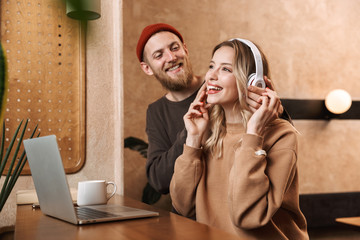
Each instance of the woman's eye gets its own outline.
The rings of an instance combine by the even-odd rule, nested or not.
[[[232,70],[230,69],[225,67],[224,66],[223,71],[230,72],[231,74]]]
[[[213,65],[209,65],[209,69],[213,69],[214,68]]]

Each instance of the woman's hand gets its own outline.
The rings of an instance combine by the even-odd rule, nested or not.
[[[272,121],[278,117],[278,110],[280,103],[281,105],[279,98],[276,93],[268,88],[267,87],[260,98],[259,97],[260,106],[253,114],[249,120],[247,126],[247,133],[262,136],[266,127],[268,123]]]
[[[248,89],[248,97],[246,100],[247,103],[250,109],[253,113],[261,106],[261,101],[260,99],[262,95],[265,91],[266,90],[255,86],[249,86]],[[274,91],[271,80],[266,76],[264,76],[264,78],[266,85],[269,89]],[[278,100],[280,103],[278,109],[277,109],[279,117],[283,112],[284,110],[282,105],[281,104],[280,99]]]
[[[209,118],[208,111],[209,104],[206,104],[206,90],[202,90],[202,92],[196,97],[194,101],[190,106],[188,111],[183,117],[185,125],[187,132],[186,145],[196,148],[200,148],[202,144],[203,137],[208,127]]]

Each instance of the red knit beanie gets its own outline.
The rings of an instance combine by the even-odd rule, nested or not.
[[[137,56],[140,62],[142,62],[144,48],[147,42],[152,35],[161,31],[168,31],[173,33],[179,37],[182,43],[183,41],[183,39],[180,33],[173,27],[167,24],[163,23],[158,23],[156,24],[148,25],[148,26],[144,28],[141,34],[137,44],[136,51]]]

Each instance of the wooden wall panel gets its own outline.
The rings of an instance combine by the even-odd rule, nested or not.
[[[53,134],[57,136],[59,146],[65,169],[67,173],[73,173],[77,171],[83,166],[85,159],[85,71],[84,38],[83,28],[81,22],[68,18],[65,13],[65,1],[51,0],[2,0],[1,5],[1,39],[7,58],[9,87],[6,111],[4,120],[6,125],[6,144],[10,141],[17,126],[22,119],[30,119],[28,136],[37,123],[42,136]],[[29,168],[27,165],[22,174],[30,174]]]

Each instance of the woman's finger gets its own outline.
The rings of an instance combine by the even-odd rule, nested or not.
[[[275,105],[274,108],[276,109],[277,115],[278,116],[279,116],[283,113],[284,109],[281,102],[280,98],[277,94],[277,93],[271,90],[268,90],[268,91],[264,93],[264,95],[268,95],[273,93],[276,97],[277,100]]]
[[[204,83],[200,88],[194,100],[194,102],[199,101],[204,101],[204,97],[206,94],[206,84]]]
[[[202,114],[202,117],[207,120],[209,119],[208,110],[204,107],[200,107],[200,110]]]
[[[254,96],[249,94],[255,94],[257,97],[256,98],[260,96],[264,91],[264,90],[265,89],[254,86],[250,85],[250,87],[249,85],[247,89],[248,91],[248,96],[252,96],[250,97]],[[255,101],[257,100],[255,99],[254,99]]]
[[[190,111],[186,114],[184,116],[185,119],[190,119],[197,118],[202,116],[202,113],[201,112],[196,110],[191,110],[193,111]]]
[[[269,98],[270,99],[269,106],[270,109],[274,109],[276,105],[279,101],[279,99],[275,92],[270,90],[268,90],[267,93],[267,95]]]
[[[261,96],[259,99],[259,100],[261,103],[261,104],[260,108],[265,107],[267,108],[269,103],[269,98],[266,96]]]
[[[250,110],[253,114],[257,109],[258,108],[255,108],[249,105]],[[259,106],[260,106],[260,105],[259,104]]]
[[[248,96],[247,97],[251,100],[256,102],[263,92],[258,92],[250,91],[249,89],[248,94]],[[249,88],[250,90],[250,87]]]
[[[264,76],[264,78],[266,85],[269,89],[274,90],[272,83],[272,81],[266,76]]]
[[[273,91],[269,89],[267,89],[266,94],[263,94],[269,97],[270,99],[269,109],[274,112],[276,116],[278,116],[280,112],[278,111],[282,110],[282,107],[280,99],[276,93],[276,92]]]
[[[197,109],[197,110],[202,106],[204,106],[204,103],[202,102],[194,102],[190,104],[189,110],[192,109]]]
[[[260,97],[262,96],[257,94],[250,92],[249,91],[248,96],[246,99],[247,104],[253,108],[257,109],[259,108],[261,104],[261,102]]]

